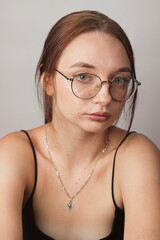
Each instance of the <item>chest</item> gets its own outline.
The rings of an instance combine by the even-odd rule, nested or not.
[[[69,179],[62,175],[62,179],[70,196],[73,197],[72,201],[73,207],[70,212],[67,205],[70,201],[69,197],[63,189],[63,185],[58,178],[52,165],[51,166],[39,164],[38,173],[38,177],[36,189],[33,199],[33,212],[36,224],[41,231],[57,239],[67,239],[85,239],[85,240],[102,238],[103,236],[107,236],[111,231],[115,213],[115,209],[113,203],[111,195],[111,169],[109,165],[106,165],[106,169],[98,167],[89,181],[85,185],[83,176],[81,181],[77,182],[74,178],[64,181]],[[84,188],[80,188],[84,185]]]

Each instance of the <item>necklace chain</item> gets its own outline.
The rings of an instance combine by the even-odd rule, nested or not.
[[[47,130],[49,126],[48,124],[45,129],[45,133],[46,145],[47,151],[50,159],[53,165],[57,176],[64,191],[69,198],[70,200],[68,204],[67,203],[68,211],[71,211],[74,205],[73,206],[72,200],[79,194],[89,181],[91,178],[93,174],[96,167],[97,163],[100,158],[104,153],[107,149],[108,146],[110,142],[111,134],[110,127],[108,130],[108,138],[105,146],[98,156],[97,159],[96,159],[92,169],[90,173],[83,184],[77,192],[72,196],[69,194],[65,186],[64,185],[58,170],[52,158],[49,145],[48,140],[47,134]]]

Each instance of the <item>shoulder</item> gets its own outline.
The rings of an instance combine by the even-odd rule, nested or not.
[[[148,208],[152,209],[153,205],[159,207],[160,195],[160,151],[152,141],[142,134],[134,133],[127,137],[127,138],[119,150],[119,157],[120,163],[118,164],[119,168],[119,180],[124,206],[124,208],[131,210],[132,209],[137,210],[137,214],[143,209],[144,211]],[[142,202],[144,208],[142,208]],[[136,203],[136,207],[132,207],[135,205]]]
[[[125,234],[128,239],[131,235],[135,237],[132,239],[160,239],[158,238],[153,238],[154,234],[157,237],[160,233],[159,227],[160,215],[159,217],[160,207],[160,151],[152,141],[142,134],[135,133],[128,136],[121,146],[119,150],[118,168],[119,178],[119,183],[122,200],[125,211],[125,223],[126,227]],[[136,231],[132,230],[136,228]]]
[[[148,176],[155,173],[159,174],[160,168],[160,152],[156,145],[152,142],[149,138],[142,134],[134,132],[127,134],[127,132],[121,129],[117,129],[114,132],[116,136],[115,139],[117,139],[116,142],[115,147],[113,147],[116,152],[115,157],[116,155],[116,170],[118,173],[118,180],[120,181],[120,185],[125,186],[125,183],[128,182],[127,178],[131,179],[132,176],[133,178],[133,183],[136,181],[135,176],[136,174],[144,172],[143,173],[141,177],[143,177]]]
[[[12,132],[4,136],[0,139],[1,149],[4,147],[4,149],[7,145],[8,146],[12,147],[13,145],[9,145],[12,143],[13,144],[14,142],[14,147],[16,147],[17,144],[21,144],[26,141],[27,142],[22,131],[18,131],[20,132]],[[16,139],[16,143],[15,141]]]
[[[26,157],[24,156],[28,156],[30,153],[30,144],[27,138],[23,132],[14,132],[8,134],[2,138],[0,140],[0,153],[2,157],[0,159],[1,162],[5,161],[10,161],[10,163],[15,162],[13,163],[21,164],[25,164]],[[21,161],[18,160],[21,159]],[[6,160],[3,160],[4,159]]]
[[[26,192],[30,191],[31,188],[33,184],[34,178],[34,165],[33,154],[30,143],[29,142],[27,138],[23,132],[14,132],[8,134],[2,138],[0,140],[0,175],[1,183],[3,182],[4,186],[0,186],[6,189],[8,185],[8,192],[10,188],[10,191],[14,186],[14,191],[18,193],[20,191]],[[5,189],[5,193],[7,194],[7,192]]]
[[[13,132],[8,134],[2,138],[0,140],[0,152],[1,158],[0,162],[6,162],[10,161],[11,164],[13,161],[18,163],[18,159],[21,158],[24,152],[27,148],[25,147],[28,145],[28,141],[27,140],[22,132]],[[21,163],[23,162],[22,160]]]
[[[142,134],[137,133],[133,133],[128,136],[127,137],[120,148],[119,151],[121,155],[122,161],[121,159],[122,165],[122,167],[128,167],[131,165],[137,167],[151,166],[156,166],[160,164],[160,152],[156,145],[148,138]]]
[[[23,132],[15,132],[7,135],[0,139],[0,214],[0,224],[1,228],[0,235],[5,237],[1,237],[7,239],[11,234],[14,239],[22,239],[22,218],[21,220],[22,209],[24,205],[31,193],[33,187],[34,179],[33,164],[32,153],[31,153],[29,144],[25,135]]]
[[[160,168],[160,152],[158,148],[156,146],[150,139],[143,135],[138,133],[131,133],[125,140],[119,149],[118,152],[120,160],[119,163],[119,167],[122,173],[121,176],[121,181],[125,181],[127,177],[132,176],[133,176],[134,182],[137,180],[134,178],[143,172],[143,173],[141,177],[143,178],[148,175],[149,176],[156,174],[156,173],[159,174]]]

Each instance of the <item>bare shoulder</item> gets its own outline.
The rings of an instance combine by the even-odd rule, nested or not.
[[[139,150],[137,149],[142,148],[142,150],[144,149],[148,149],[148,151],[152,151],[151,150],[154,152],[157,151],[155,152],[159,153],[159,149],[157,147],[149,138],[142,134],[138,133],[134,132],[136,133],[130,135],[130,138],[128,138],[128,144],[130,144],[133,148],[135,145],[135,150]]]
[[[142,134],[136,133],[131,133],[126,139],[122,145],[121,150],[120,150],[122,154],[121,155],[123,159],[123,161],[122,159],[123,165],[130,167],[128,166],[131,164],[141,167],[140,166],[144,167],[151,166],[151,165],[156,167],[157,166],[160,164],[160,152],[156,145],[147,137]],[[127,163],[128,161],[128,165]]]
[[[16,147],[17,149],[20,145],[23,146],[23,143],[27,143],[27,140],[24,135],[23,132],[19,131],[21,132],[13,132],[6,135],[0,139],[0,145],[1,149],[0,147],[1,151],[3,149],[15,149],[16,151]]]
[[[148,138],[142,134],[136,133],[131,133],[126,139],[122,145],[119,150],[120,163],[119,166],[121,169],[122,174],[121,177],[122,180],[129,176],[131,177],[133,174],[134,183],[136,180],[136,175],[138,178],[138,173],[143,173],[141,177],[143,178],[148,176],[148,177],[155,174],[159,175],[160,171],[160,152],[156,145]]]
[[[23,132],[15,132],[8,134],[0,139],[0,177],[3,183],[11,187],[13,185],[15,186],[14,189],[17,193],[20,188],[24,193],[24,191],[28,191],[32,184],[34,176],[32,177],[34,174],[33,170],[34,168],[33,154],[32,151],[30,144],[27,138]]]
[[[119,162],[118,166],[119,176],[119,183],[121,191],[126,217],[126,229],[125,234],[126,238],[133,239],[129,237],[132,235],[134,239],[159,239],[160,231],[159,227],[160,217],[158,213],[160,212],[160,151],[152,141],[142,134],[136,133],[129,135],[122,145],[119,152]],[[134,233],[133,229],[137,229]]]
[[[1,155],[0,162],[8,162],[8,160],[11,164],[13,161],[15,165],[16,164],[21,165],[26,164],[26,160],[31,151],[30,150],[30,144],[28,140],[23,132],[14,132],[8,134],[2,138],[0,140],[0,153]]]
[[[130,134],[125,138],[126,132],[118,128],[117,132],[118,140],[122,143],[119,148],[117,153],[116,160],[116,170],[118,174],[118,179],[119,185],[121,189],[123,201],[126,195],[130,194],[133,189],[138,192],[142,190],[142,185],[147,183],[147,181],[151,183],[156,187],[160,182],[160,152],[156,145],[147,137],[145,135],[138,133],[134,133]],[[122,139],[125,139],[123,142]]]
[[[0,224],[1,228],[0,235],[0,239],[7,239],[11,238],[18,239],[22,239],[22,221],[21,216],[22,212],[22,208],[24,204],[30,195],[34,180],[34,170],[33,172],[34,167],[33,162],[32,151],[28,141],[24,133],[22,132],[14,132],[16,133],[11,133],[3,137],[0,141],[0,213],[1,211],[0,218]]]

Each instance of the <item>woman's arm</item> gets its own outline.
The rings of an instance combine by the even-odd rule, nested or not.
[[[123,201],[125,212],[125,229],[124,240],[160,240],[160,152],[152,142],[147,138],[142,135],[134,134],[129,140],[123,148],[123,157],[120,171],[120,185]]]
[[[24,141],[19,135],[21,136],[21,132],[20,134],[13,133],[15,134],[10,134],[0,140],[0,239],[7,240],[23,240],[22,233],[22,209],[24,198],[25,191],[27,188],[28,181],[27,172],[29,177],[28,167],[26,165],[26,147],[24,147]]]

